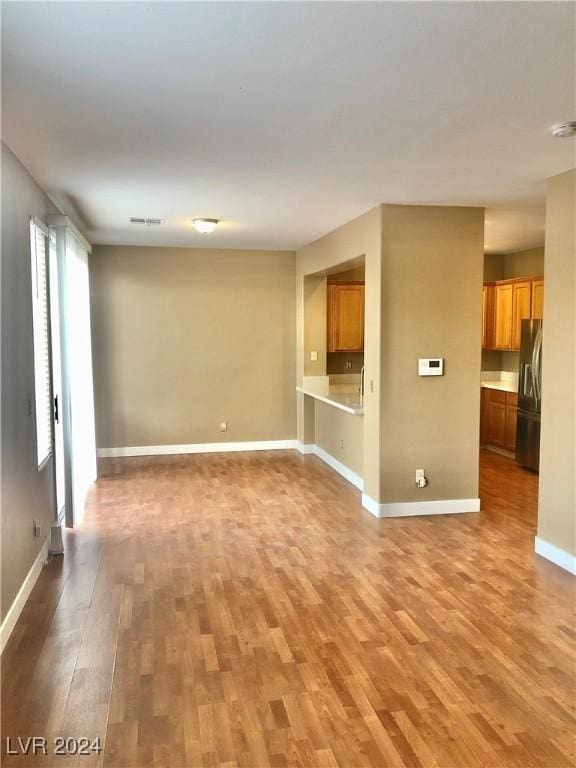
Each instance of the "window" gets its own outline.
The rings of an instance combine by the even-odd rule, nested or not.
[[[49,317],[47,267],[47,229],[33,218],[30,224],[33,325],[34,359],[35,405],[38,468],[42,467],[52,453],[52,417],[49,339]]]

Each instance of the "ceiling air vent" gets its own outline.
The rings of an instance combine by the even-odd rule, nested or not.
[[[164,224],[166,220],[159,218],[143,218],[131,217],[130,220],[131,223],[140,224],[144,224],[146,227],[157,226]]]

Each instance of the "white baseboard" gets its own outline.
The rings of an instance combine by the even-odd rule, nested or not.
[[[27,600],[47,560],[50,537],[49,535],[45,541],[21,586],[0,627],[0,653],[3,651],[21,614]]]
[[[535,551],[537,555],[543,557],[572,574],[576,575],[576,556],[560,548],[537,536],[535,538]]]
[[[362,498],[362,506],[377,518],[394,517],[439,515],[460,513],[475,512],[480,510],[480,498],[435,500],[416,502],[405,502],[379,503],[363,493]]]
[[[141,456],[170,455],[227,452],[273,450],[286,450],[298,448],[298,440],[274,440],[270,441],[204,443],[192,444],[158,445],[125,447],[99,448],[97,454],[99,458],[107,458]]]
[[[371,513],[374,517],[380,517],[380,504],[364,493],[362,493],[361,502],[363,507]]]
[[[348,481],[361,491],[363,490],[363,480],[359,475],[326,451],[315,444],[305,444],[298,440],[297,446],[297,450],[304,454],[314,454]]]
[[[356,473],[334,457],[315,444],[313,453],[325,463],[361,491],[363,490],[363,479]]]
[[[307,444],[303,443],[299,440],[297,444],[297,449],[300,453],[305,454],[314,454],[315,445],[313,444]]]

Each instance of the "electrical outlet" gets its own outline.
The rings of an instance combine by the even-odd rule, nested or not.
[[[340,449],[343,449],[344,447],[344,442],[342,438],[340,441]]]
[[[40,538],[41,536],[41,527],[39,523],[35,520],[33,522],[33,527],[34,537],[36,538]]]
[[[424,488],[428,484],[428,480],[425,476],[425,469],[416,469],[415,478],[417,488]]]
[[[227,432],[228,430],[228,423],[225,421],[224,421],[220,423],[220,431],[223,432]]]
[[[346,369],[352,369],[352,361],[350,360],[346,360]]]
[[[318,361],[318,352],[316,351],[311,351],[310,356],[310,360],[313,361]]]

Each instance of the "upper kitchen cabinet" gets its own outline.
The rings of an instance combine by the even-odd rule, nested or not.
[[[543,319],[543,300],[544,284],[542,279],[532,281],[532,308],[531,315],[533,319]]]
[[[327,352],[361,352],[364,348],[364,282],[349,282],[347,283],[328,283]]]
[[[510,283],[506,285],[497,285],[495,291],[495,323],[494,348],[499,349],[511,349],[512,331],[513,303],[513,287]]]
[[[542,306],[543,280],[539,278],[523,278],[518,279],[498,281],[494,283],[486,283],[483,288],[483,348],[508,351],[516,351],[520,349],[522,319],[542,318]],[[494,291],[492,303],[490,297],[490,291]]]
[[[521,338],[521,324],[523,319],[530,319],[531,315],[531,282],[518,282],[513,284],[513,297],[512,332],[511,349],[516,350],[520,350]]]
[[[485,283],[483,287],[482,316],[482,349],[492,349],[494,342],[494,309],[495,287],[494,283]]]

